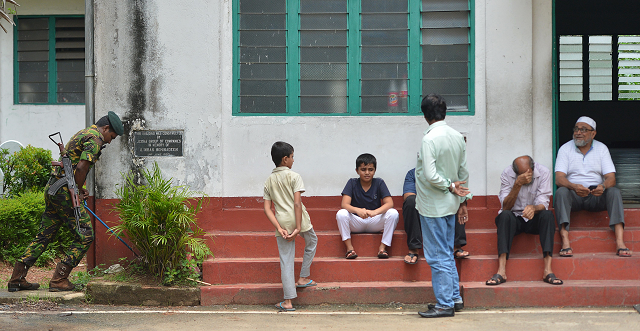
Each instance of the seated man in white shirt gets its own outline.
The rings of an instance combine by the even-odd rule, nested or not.
[[[583,115],[577,121],[573,129],[573,140],[566,143],[558,150],[555,169],[557,190],[554,200],[554,207],[562,241],[562,248],[559,255],[565,257],[569,257],[573,255],[568,232],[571,212],[580,210],[595,211],[607,210],[609,217],[609,225],[615,232],[617,255],[623,257],[630,257],[632,253],[625,245],[623,238],[624,224],[624,211],[620,190],[616,187],[615,168],[608,149],[604,144],[594,139],[596,132],[596,121]]]

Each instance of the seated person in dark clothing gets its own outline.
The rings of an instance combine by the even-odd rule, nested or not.
[[[415,207],[416,192],[415,179],[415,168],[408,171],[406,175],[403,187],[403,200],[404,198],[403,209],[404,226],[407,236],[407,244],[410,252],[405,256],[405,263],[410,264],[416,264],[419,258],[418,251],[422,249],[422,234],[418,212]],[[465,258],[469,256],[469,252],[461,248],[467,244],[466,239],[465,225],[460,223],[456,220],[455,228],[454,255],[455,258]]]

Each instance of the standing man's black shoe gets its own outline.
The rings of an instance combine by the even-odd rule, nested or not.
[[[464,303],[462,302],[458,303],[454,303],[454,310],[455,312],[459,312],[464,309]],[[432,303],[428,304],[428,308],[429,310],[435,308],[435,304],[430,304]]]
[[[445,317],[453,317],[455,313],[454,312],[454,308],[452,307],[450,308],[432,308],[425,312],[418,312],[418,314],[422,317],[428,318]]]

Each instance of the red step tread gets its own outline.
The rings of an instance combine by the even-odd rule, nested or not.
[[[552,285],[539,281],[509,281],[497,286],[488,286],[481,282],[461,282],[464,303],[466,307],[472,308],[477,307],[555,307],[559,306],[572,307],[597,306],[632,306],[640,301],[640,280],[565,280],[563,285]]]
[[[274,232],[238,232],[216,231],[208,234],[209,244],[215,257],[219,258],[266,257],[279,257]],[[570,234],[571,246],[576,253],[615,252],[615,233],[607,228],[572,228]],[[467,234],[467,245],[463,248],[475,255],[490,255],[497,254],[497,234],[495,229],[468,229]],[[337,230],[333,231],[317,231],[318,243],[316,257],[343,257],[346,249]],[[382,234],[352,234],[352,243],[359,256],[370,257],[376,257]],[[538,235],[520,234],[513,239],[512,254],[542,254]],[[402,230],[395,230],[392,245],[388,250],[390,256],[404,256],[408,251],[406,241],[406,233]],[[634,251],[640,252],[640,228],[627,227],[624,236],[627,247]],[[296,242],[296,256],[302,256],[305,242],[301,239]],[[556,232],[553,254],[557,254],[561,247],[560,234]],[[420,250],[419,255],[424,255]],[[256,246],[262,249],[256,250]]]
[[[263,209],[249,208],[223,209],[218,217],[200,217],[199,224],[206,232],[217,231],[272,231],[273,227],[264,214]],[[312,223],[316,231],[326,231],[337,230],[335,216],[339,208],[337,204],[334,208],[308,208]],[[495,218],[499,209],[491,208],[474,208],[469,208],[469,221],[466,229],[495,229]],[[607,228],[609,220],[606,212],[593,212],[581,211],[572,213],[572,227],[590,227]],[[624,210],[626,227],[640,227],[640,208],[628,208]],[[397,229],[404,229],[404,224],[401,205],[394,207],[400,212],[400,219]]]
[[[329,283],[319,283],[317,287],[298,289],[298,296],[295,300],[295,305],[304,305],[328,303],[355,304],[382,304],[391,302],[414,303],[423,303],[436,302],[430,282],[411,282],[393,281],[391,282],[351,282]],[[201,306],[236,304],[273,304],[282,301],[283,293],[281,284],[237,284],[233,285],[201,286]]]
[[[640,256],[626,257],[619,257],[612,253],[584,253],[576,254],[572,257],[554,257],[552,263],[552,270],[557,277],[563,280],[596,280],[600,281],[615,280],[640,280]],[[507,279],[515,281],[535,281],[542,280],[544,268],[544,263],[541,255],[533,254],[525,255],[511,255],[506,266]],[[463,261],[459,266],[460,278],[462,282],[484,282],[497,272],[498,264],[497,256],[481,255],[475,255]]]
[[[411,265],[404,263],[403,257],[394,257],[386,259],[359,257],[353,261],[342,258],[315,258],[311,267],[311,278],[319,282],[360,282],[383,281],[431,281],[431,269],[423,259],[417,265]],[[215,259],[205,261],[203,267],[203,281],[212,284],[264,283],[281,283],[280,263],[278,258],[261,258],[259,259]],[[295,274],[298,275],[303,258],[295,258]]]

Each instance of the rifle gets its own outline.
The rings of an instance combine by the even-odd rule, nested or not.
[[[59,147],[62,162],[58,161],[52,161],[52,166],[62,167],[64,171],[64,177],[59,179],[51,185],[48,191],[48,195],[55,195],[59,189],[66,184],[70,193],[76,222],[77,230],[81,232],[80,223],[80,215],[82,206],[78,194],[78,189],[75,180],[72,164],[67,152],[64,147],[62,138],[60,132],[49,135],[50,140]],[[59,137],[61,142],[57,142],[51,137],[57,134]]]

